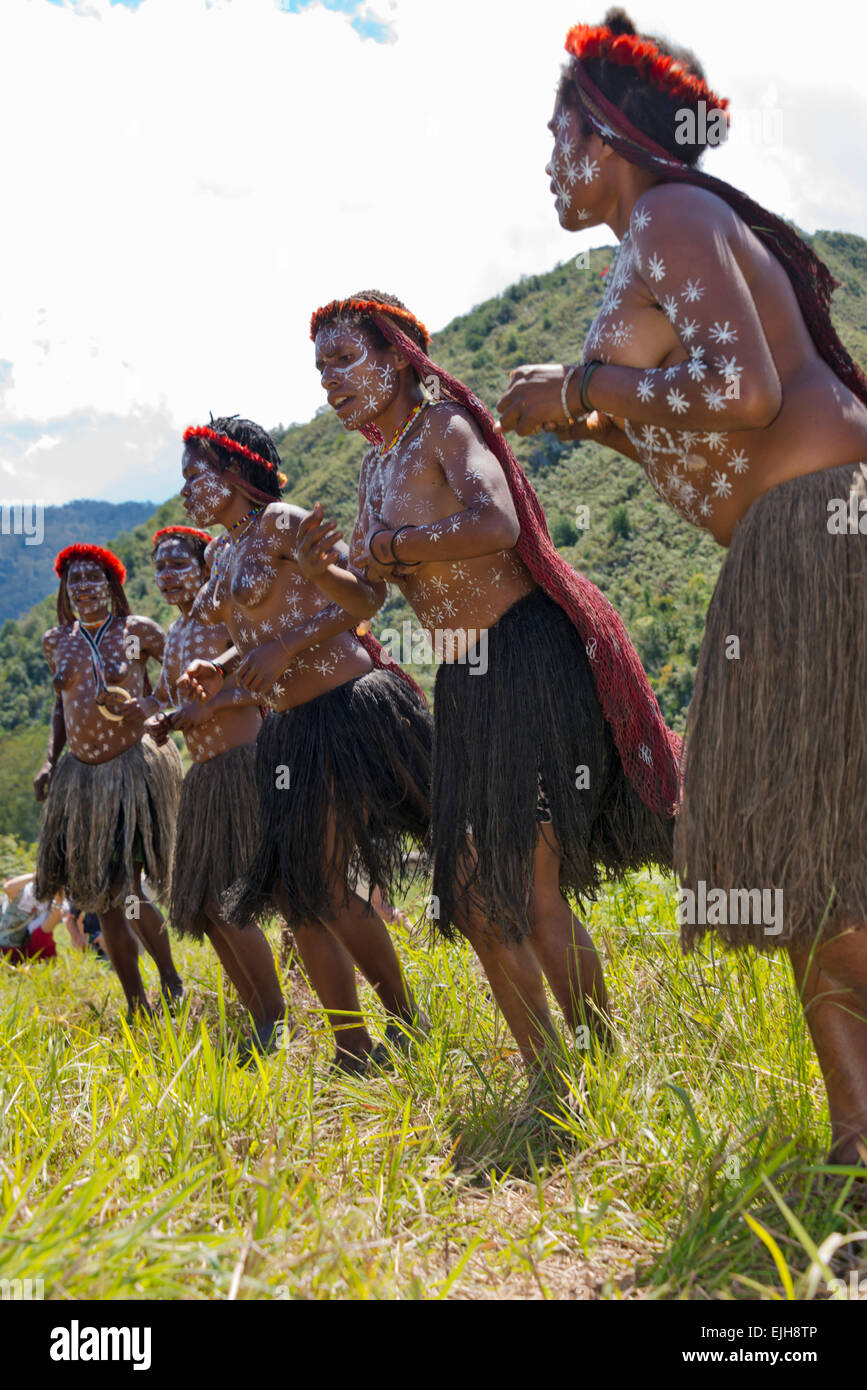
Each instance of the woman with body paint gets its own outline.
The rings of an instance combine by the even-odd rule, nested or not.
[[[175,819],[182,778],[180,757],[173,744],[159,749],[144,731],[145,719],[159,708],[147,681],[147,661],[162,661],[165,637],[161,628],[149,618],[130,614],[124,587],[126,569],[114,553],[94,545],[72,545],[59,554],[54,565],[60,581],[57,605],[58,625],[44,634],[43,647],[56,692],[48,754],[33,784],[37,799],[46,801],[37,854],[35,893],[43,901],[65,894],[82,910],[98,913],[106,949],[126,995],[129,1012],[151,1012],[139,971],[136,933],[158,966],[163,994],[171,1001],[183,994],[161,914],[141,889],[142,870],[159,898],[168,892]]]
[[[614,10],[600,28],[578,25],[571,32],[551,126],[555,146],[549,167],[560,223],[567,231],[608,224],[620,241],[619,255],[578,364],[521,366],[499,404],[502,429],[525,435],[548,429],[569,440],[592,438],[639,462],[656,490],[679,514],[729,548],[712,600],[688,720],[683,800],[674,853],[683,882],[682,942],[693,947],[709,926],[730,946],[788,950],[826,1083],[831,1116],[834,1162],[854,1161],[867,1140],[867,858],[863,851],[867,743],[867,525],[858,520],[867,510],[867,382],[836,336],[830,317],[831,275],[791,227],[737,190],[695,167],[704,146],[725,129],[727,105],[709,89],[695,56],[637,32],[623,10]],[[748,911],[696,918],[687,908],[712,890],[751,904]],[[782,920],[756,912],[755,905],[782,894]]]
[[[604,878],[650,863],[669,863],[677,782],[677,742],[666,730],[643,669],[618,616],[599,591],[560,557],[551,540],[538,499],[480,400],[428,357],[429,336],[423,324],[394,297],[371,291],[317,309],[310,323],[318,371],[330,404],[344,427],[362,432],[372,446],[362,460],[357,513],[346,567],[338,550],[340,535],[318,505],[299,529],[299,564],[327,596],[364,620],[383,604],[388,581],[397,583],[442,661],[436,678],[432,811],[433,917],[445,937],[461,933],[474,947],[531,1074],[556,1076],[557,1033],[546,997],[546,978],[569,1026],[587,1043],[592,1032],[607,1036],[606,997],[602,967],[590,935],[564,894],[592,897]]]
[[[238,687],[230,675],[208,702],[182,701],[178,694],[178,681],[192,661],[218,657],[231,643],[226,627],[197,621],[191,610],[207,577],[206,550],[214,541],[208,532],[175,525],[155,533],[152,554],[156,584],[165,600],[181,611],[167,634],[160,680],[153,694],[162,707],[144,726],[159,747],[167,743],[171,731],[182,730],[193,764],[185,777],[178,811],[168,919],[179,935],[209,940],[252,1020],[252,1048],[264,1053],[275,1048],[282,1038],[285,1007],[270,945],[257,925],[242,930],[224,919],[221,898],[246,868],[257,845],[257,803],[255,777],[255,741],[262,722],[257,697]],[[245,1060],[251,1054],[246,1045],[240,1051]]]
[[[193,659],[177,684],[180,694],[210,700],[233,672],[237,685],[270,709],[256,740],[258,815],[256,850],[243,875],[223,899],[224,918],[243,927],[279,911],[292,929],[301,959],[335,1029],[337,1067],[358,1073],[366,1070],[373,1048],[360,1011],[353,962],[375,988],[390,1018],[385,1040],[401,1045],[425,1020],[417,1013],[384,922],[355,888],[359,873],[386,895],[399,888],[409,865],[408,849],[423,842],[428,824],[431,722],[420,691],[402,672],[384,668],[377,642],[355,634],[356,619],[324,598],[300,571],[295,553],[301,510],[279,500],[284,480],[276,446],[266,431],[251,421],[226,417],[185,431],[183,503],[196,526],[220,523],[226,530],[214,549],[210,577],[191,610],[194,620],[226,625],[232,645],[219,656]]]

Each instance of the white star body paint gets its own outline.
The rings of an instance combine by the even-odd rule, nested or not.
[[[327,378],[329,397],[341,422],[349,429],[357,429],[376,418],[393,400],[397,387],[397,375],[391,363],[376,363],[372,357],[372,345],[368,336],[359,326],[346,319],[338,319],[322,326],[316,336],[315,345],[317,360],[324,356],[328,360],[323,374],[323,386]],[[340,408],[344,401],[348,405],[344,412]]]

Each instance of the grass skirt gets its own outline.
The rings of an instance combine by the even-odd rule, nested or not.
[[[387,897],[402,890],[416,871],[406,857],[412,842],[422,846],[428,830],[432,721],[426,708],[405,682],[392,673],[376,669],[288,712],[268,714],[256,741],[256,765],[259,811],[259,843],[247,871],[222,901],[226,918],[243,926],[280,910],[291,927],[332,918],[342,903],[329,896],[328,881],[336,875],[343,881],[342,902],[348,902],[360,872]]]
[[[688,718],[683,808],[676,831],[676,863],[685,888],[782,890],[782,931],[769,935],[763,922],[682,925],[682,943],[689,949],[710,929],[731,946],[771,950],[790,943],[803,946],[843,924],[867,921],[867,858],[864,829],[867,800],[867,535],[829,532],[829,499],[867,499],[867,464],[825,470],[783,483],[760,497],[737,526],[711,601]],[[739,639],[740,659],[726,659],[732,636]]]
[[[256,851],[258,810],[255,773],[255,743],[249,743],[224,752],[203,763],[194,763],[184,779],[178,811],[169,915],[171,923],[178,932],[202,940],[207,923],[206,909],[219,917],[222,896],[243,873]]]
[[[89,764],[66,752],[57,764],[46,801],[38,847],[34,890],[39,901],[47,901],[62,892],[82,911],[103,912],[122,903],[133,885],[135,861],[140,862],[157,898],[163,897],[169,889],[172,847],[182,776],[180,755],[171,740],[160,749],[148,736],[108,762]]]
[[[561,889],[582,897],[594,896],[602,880],[651,863],[671,866],[673,820],[647,809],[626,774],[600,706],[584,646],[568,615],[539,588],[512,606],[488,632],[487,672],[474,675],[469,664],[441,664],[436,677],[432,833],[434,871],[432,915],[444,936],[454,935],[458,869],[470,826],[476,866],[471,880],[473,904],[506,939],[520,940],[531,933],[529,910],[538,830],[537,805],[540,775],[562,856]]]

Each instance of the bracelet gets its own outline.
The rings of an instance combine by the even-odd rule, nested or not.
[[[383,561],[377,560],[373,547],[373,544],[377,536],[381,534],[389,534],[388,528],[383,528],[377,531],[376,531],[370,536],[369,547],[370,554],[376,563],[386,565],[391,562],[387,560]]]
[[[594,371],[599,367],[605,364],[600,360],[595,359],[584,365],[584,369],[581,381],[580,394],[581,402],[589,414],[594,409],[587,395],[587,387]]]
[[[212,660],[206,659],[205,664],[210,665],[221,677],[225,682],[226,674],[224,670],[216,661]]]
[[[399,535],[407,529],[418,529],[414,525],[408,524],[398,527],[392,534],[390,544],[391,554],[395,564],[407,567],[415,567],[421,563],[421,561],[413,562],[402,560],[396,555],[395,543]]]
[[[282,635],[278,632],[277,637],[278,642],[286,654],[291,656],[292,654],[289,648],[287,648],[284,642]]]
[[[561,387],[561,403],[564,416],[569,427],[574,426],[576,422],[569,410],[567,399],[568,389],[573,376],[580,368],[582,364],[572,365],[565,377]]]

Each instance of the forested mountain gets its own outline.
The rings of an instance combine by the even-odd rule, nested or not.
[[[31,505],[4,504],[0,540],[0,622],[23,615],[39,600],[55,588],[53,564],[57,552],[67,544],[83,541],[104,545],[111,537],[131,528],[151,515],[154,509],[153,502],[112,503],[92,500],[76,500],[60,505],[48,505],[36,516]]]
[[[600,586],[621,611],[670,723],[680,728],[690,698],[705,614],[723,554],[713,541],[678,518],[658,500],[638,465],[594,444],[562,444],[550,435],[519,442],[515,451],[544,503],[554,538],[566,557]],[[431,354],[492,406],[507,382],[509,369],[521,363],[576,360],[600,298],[612,248],[591,251],[586,268],[571,261],[545,274],[530,276],[454,321],[433,339]],[[17,621],[7,621],[0,632],[0,831],[34,839],[40,818],[29,784],[42,758],[53,694],[41,650],[41,634],[54,621],[52,596]],[[305,507],[319,499],[347,531],[354,515],[357,473],[365,442],[344,429],[326,407],[310,423],[290,428],[277,438],[289,482],[285,497]],[[809,240],[842,284],[834,299],[835,322],[847,347],[862,364],[867,360],[867,242],[850,234],[821,232]],[[165,502],[147,521],[115,537],[111,544],[127,566],[131,608],[167,623],[172,617],[153,586],[149,541],[156,527],[185,518],[177,498]],[[374,623],[374,632],[399,625],[411,613],[395,589]],[[589,508],[589,527],[575,526],[579,508]],[[433,671],[422,672],[421,683],[430,689]],[[90,529],[87,540],[106,540]]]

